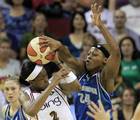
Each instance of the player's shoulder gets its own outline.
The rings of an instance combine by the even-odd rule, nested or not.
[[[9,105],[7,104],[3,106],[2,109],[2,115],[4,119],[5,115],[7,109]]]

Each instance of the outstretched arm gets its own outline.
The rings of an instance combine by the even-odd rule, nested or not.
[[[112,92],[112,91],[114,88],[114,81],[113,79],[117,76],[119,69],[121,57],[120,58],[120,53],[119,48],[116,41],[109,32],[107,28],[105,26],[101,20],[101,14],[102,8],[101,4],[100,4],[102,0],[98,0],[98,3],[97,0],[94,0],[93,4],[91,5],[91,9],[94,15],[92,17],[93,23],[96,24],[96,25],[100,30],[106,40],[107,44],[109,45],[110,55],[102,72],[102,80],[103,80],[102,82],[104,86],[107,90],[107,91]]]
[[[68,74],[66,70],[62,68],[60,71],[54,74],[51,84],[49,84],[49,85],[41,94],[36,100],[32,101],[31,102],[30,98],[26,93],[22,92],[20,97],[20,101],[22,105],[24,110],[26,113],[27,114],[32,117],[35,117],[37,113],[38,113],[40,109],[43,105],[53,89],[60,81],[61,79],[65,78]]]
[[[68,67],[69,67],[76,72],[77,75],[81,74],[84,70],[84,64],[80,61],[75,58],[70,52],[67,47],[61,44],[61,42],[52,38],[44,36],[41,36],[40,39],[45,40],[40,44],[43,46],[48,46],[50,47],[52,51],[58,51],[58,55],[61,62],[62,61],[68,65]]]

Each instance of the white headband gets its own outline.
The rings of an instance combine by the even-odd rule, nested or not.
[[[34,80],[39,74],[43,68],[43,66],[37,65],[36,65],[34,69],[31,74],[30,74],[26,80],[28,82]]]

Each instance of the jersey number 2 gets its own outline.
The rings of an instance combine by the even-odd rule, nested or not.
[[[53,117],[53,120],[59,120],[58,116],[57,118],[57,113],[54,111],[53,110],[50,114],[51,117]]]

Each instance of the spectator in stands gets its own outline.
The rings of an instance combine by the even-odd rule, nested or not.
[[[80,54],[82,47],[83,43],[83,39],[84,35],[86,32],[87,25],[85,19],[84,14],[81,12],[76,12],[72,15],[71,24],[71,34],[70,34],[67,36],[61,39],[61,42],[68,47],[70,51],[72,54],[73,55],[78,58],[79,56],[80,58]]]
[[[119,44],[122,56],[121,67],[121,71],[120,69],[121,75],[122,77],[126,85],[126,86],[131,87],[136,89],[140,89],[140,58],[139,60],[140,54],[136,47],[134,40],[130,37],[124,37],[120,42]]]
[[[87,31],[89,32],[96,37],[99,41],[99,42],[104,43],[105,43],[104,37],[102,35],[98,28],[94,25],[93,24],[91,17],[92,11],[91,10],[85,13],[86,20],[88,24]],[[114,26],[113,20],[113,16],[111,12],[107,9],[105,7],[106,2],[100,4],[104,4],[104,6],[103,11],[101,16],[103,16],[101,18],[104,23],[107,27],[109,30],[111,34],[112,32],[112,30]]]
[[[140,35],[140,21],[139,23],[140,19],[140,0],[129,0],[129,4],[125,6],[124,6],[120,9],[122,10],[126,13],[127,19],[127,23],[126,24],[127,28],[135,32],[139,35]]]
[[[5,21],[8,34],[10,34],[11,40],[16,39],[16,43],[17,47],[19,47],[22,36],[25,32],[29,31],[31,27],[31,19],[33,15],[33,12],[29,9],[24,6],[25,2],[25,0],[6,0],[7,3],[11,5],[11,8],[10,8],[3,10],[4,19]]]
[[[115,11],[114,16],[114,23],[115,27],[113,33],[118,43],[123,37],[124,37],[129,35],[130,31],[131,30],[128,30],[125,26],[126,21],[127,21],[125,12],[123,12],[123,11],[119,9]]]
[[[89,33],[86,33],[83,38],[83,45],[82,50],[80,55],[80,59],[83,61],[86,59],[88,52],[90,49],[92,47],[96,45],[98,44],[96,43],[98,43],[96,38]]]
[[[35,37],[43,35],[49,35],[49,33],[47,31],[48,25],[46,17],[43,13],[36,13],[33,19],[32,24],[32,32],[29,32],[25,33],[22,39],[20,53],[20,59],[22,60],[26,58],[26,48],[28,44],[30,41],[31,40]]]
[[[20,73],[20,65],[19,61],[15,60],[16,59],[11,59],[10,56],[11,51],[10,46],[11,48],[11,44],[9,40],[10,39],[4,38],[0,38],[0,56],[1,54],[0,59],[0,76],[1,78],[6,77],[10,75],[19,75]]]
[[[122,101],[121,102],[120,109],[119,109],[116,111],[114,112],[117,112],[117,116],[115,117],[118,117],[113,119],[115,120],[131,120],[134,113],[136,104],[135,105],[136,99],[135,98],[135,94],[134,90],[130,88],[126,88],[123,92],[121,97]]]

